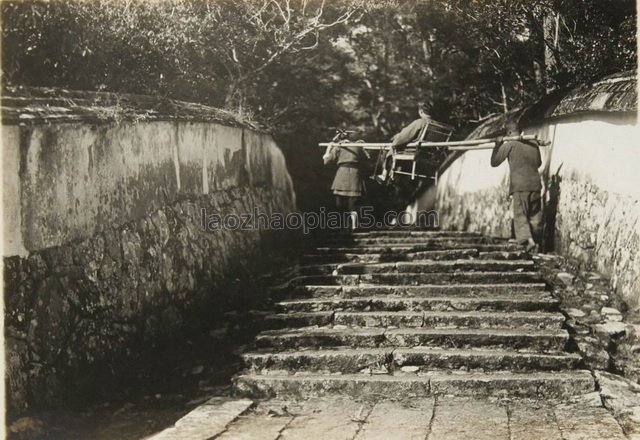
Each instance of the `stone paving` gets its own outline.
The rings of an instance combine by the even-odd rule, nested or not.
[[[270,400],[261,402],[248,409],[247,400],[226,401],[216,400],[200,407],[182,419],[172,427],[149,440],[181,439],[252,440],[299,440],[328,439],[363,440],[413,439],[428,440],[553,440],[610,440],[639,438],[632,436],[626,436],[617,421],[602,405],[598,393],[592,393],[564,401],[508,400],[440,396],[402,400],[373,401],[339,398],[310,399],[306,401]]]

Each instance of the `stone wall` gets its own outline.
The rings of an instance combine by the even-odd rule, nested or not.
[[[615,291],[633,308],[640,307],[640,185],[637,170],[640,154],[637,142],[640,132],[635,112],[569,114],[544,120],[526,127],[525,134],[535,134],[553,141],[552,146],[542,148],[543,164],[541,171],[543,177],[545,208],[545,248],[578,260],[585,268],[596,270],[608,276]],[[497,168],[490,168],[491,150],[469,151],[454,160],[442,175],[437,188],[428,196],[439,212],[441,227],[482,232],[491,235],[511,238],[511,209],[508,199],[508,167],[506,162]]]
[[[208,231],[203,228],[202,212],[228,214],[287,212],[295,211],[295,196],[284,157],[270,136],[242,126],[231,127],[208,121],[162,120],[149,122],[121,121],[117,123],[86,122],[19,124],[3,126],[3,160],[4,248],[6,371],[9,409],[18,411],[36,405],[60,404],[98,370],[118,371],[120,361],[188,324],[189,317],[214,299],[221,308],[234,300],[219,287],[234,268],[259,256],[271,234],[265,231],[222,230]]]
[[[549,164],[548,183],[548,208],[555,216],[555,227],[554,248],[560,253],[576,259],[610,278],[613,289],[634,308],[640,308],[640,181],[636,164],[640,163],[640,149],[638,143],[640,132],[636,114],[619,114],[594,116],[578,115],[565,118],[555,126],[555,141]]]

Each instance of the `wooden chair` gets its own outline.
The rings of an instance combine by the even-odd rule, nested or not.
[[[425,148],[417,147],[408,147],[400,152],[394,151],[392,156],[391,177],[394,174],[409,175],[413,181],[417,178],[423,178],[434,179],[437,185],[438,176],[429,176],[418,173],[417,167],[417,163],[423,153],[424,154]],[[421,132],[417,140],[419,142],[445,142],[450,140],[454,127],[434,120],[430,120]],[[404,171],[397,169],[398,165],[398,161],[411,161],[411,172]]]

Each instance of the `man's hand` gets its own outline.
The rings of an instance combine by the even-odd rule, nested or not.
[[[504,141],[504,136],[498,136],[495,141],[496,145],[496,146],[502,144]]]
[[[323,156],[322,157],[322,158],[325,163],[326,164],[331,157],[331,152],[334,147],[333,143],[330,143],[327,147]]]

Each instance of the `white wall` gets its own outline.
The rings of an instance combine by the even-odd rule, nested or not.
[[[148,210],[165,203],[167,197],[182,195],[200,195],[244,185],[266,186],[288,191],[295,207],[295,195],[283,154],[269,135],[250,130],[209,123],[171,122],[123,123],[116,125],[80,123],[27,126],[4,126],[2,133],[3,162],[4,256],[25,256],[30,252],[90,237],[104,228],[116,227],[146,214]]]
[[[554,218],[555,224],[545,226],[555,229],[555,250],[603,273],[610,277],[612,286],[634,306],[640,305],[640,127],[635,113],[585,113],[548,120],[542,125],[524,130],[528,134],[535,134],[553,141],[552,146],[541,148],[544,163],[541,169],[543,177],[546,219]],[[426,193],[418,203],[422,209],[435,207],[439,214],[442,227],[477,231],[496,236],[510,237],[512,213],[506,197],[508,190],[508,167],[505,163],[497,169],[490,166],[491,150],[469,151],[455,161],[442,175],[436,189]],[[548,216],[554,209],[557,216]]]

